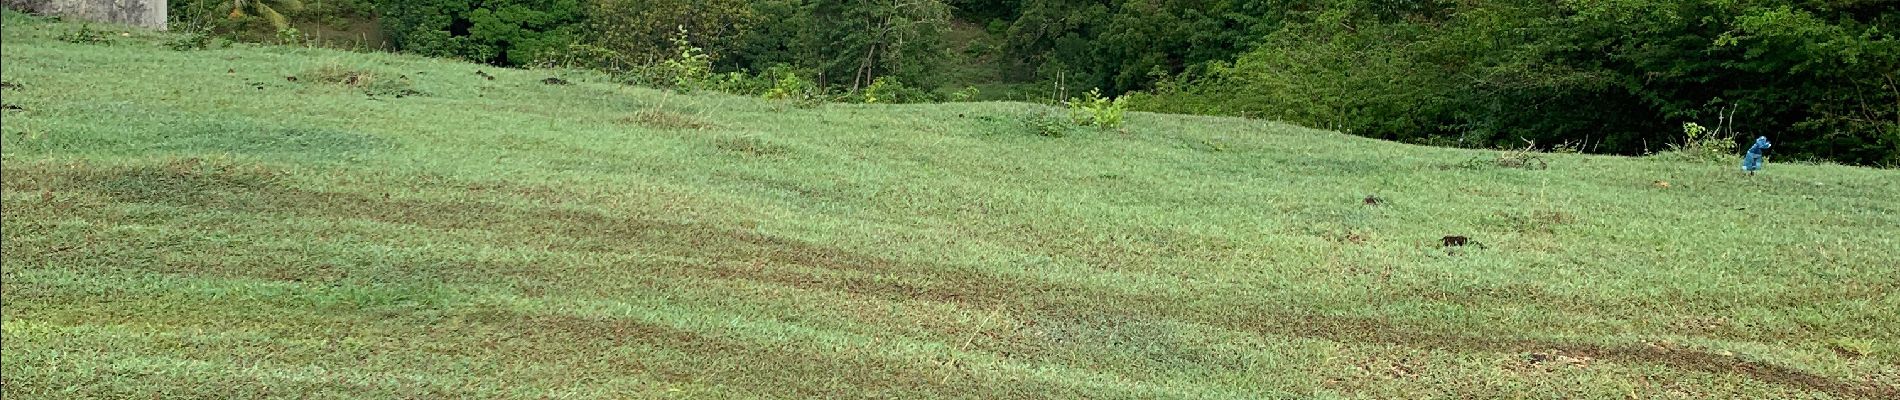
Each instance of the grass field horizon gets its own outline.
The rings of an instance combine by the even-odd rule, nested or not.
[[[1049,106],[1003,102],[885,105],[829,104],[814,108],[717,93],[680,94],[619,84],[585,71],[508,69],[416,56],[246,44],[175,52],[170,34],[107,29],[98,40],[66,40],[83,26],[6,12],[1,39],[0,187],[0,394],[9,399],[120,398],[1748,398],[1878,399],[1900,394],[1900,170],[1773,162],[1758,176],[1741,175],[1735,163],[1541,153],[1549,168],[1512,168],[1495,163],[1500,151],[1423,147],[1257,120],[1133,113],[1124,129],[1046,138],[1022,122]],[[1443,249],[1446,235],[1468,236],[1480,245]]]

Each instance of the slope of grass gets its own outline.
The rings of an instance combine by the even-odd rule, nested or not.
[[[1042,138],[1019,122],[1041,106],[1012,103],[795,107],[717,94],[682,96],[616,85],[580,72],[507,70],[407,56],[245,45],[200,51],[168,51],[161,34],[108,35],[109,44],[58,41],[79,26],[5,14],[4,77],[3,161],[0,389],[6,398],[624,398],[1892,398],[1900,393],[1900,172],[1781,163],[1750,179],[1730,165],[1551,154],[1547,170],[1497,167],[1496,153],[1403,145],[1255,120],[1135,114],[1123,131]],[[1485,247],[1440,248],[1444,235],[1467,235]],[[573,85],[542,84],[557,74]]]

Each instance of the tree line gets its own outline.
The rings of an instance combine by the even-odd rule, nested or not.
[[[1775,140],[1780,155],[1864,165],[1900,165],[1900,0],[695,0],[327,0],[329,10],[377,16],[396,50],[511,66],[567,66],[647,76],[687,45],[704,55],[712,72],[766,80],[729,86],[765,87],[789,75],[829,94],[898,87],[904,101],[942,101],[959,88],[959,61],[981,57],[984,76],[1002,83],[1058,83],[1078,93],[1097,87],[1109,96],[1127,96],[1135,110],[1272,118],[1391,140],[1472,147],[1520,146],[1527,142],[1607,153],[1642,154],[1683,141],[1685,122],[1711,126],[1738,143],[1762,134]],[[180,3],[311,6],[322,2],[285,0],[193,0]]]

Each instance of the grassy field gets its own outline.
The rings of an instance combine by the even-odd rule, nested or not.
[[[672,95],[573,71],[511,70],[408,56],[250,45],[175,52],[169,35],[113,32],[73,43],[78,26],[7,13],[3,30],[4,275],[0,282],[0,389],[6,399],[171,398],[1896,398],[1900,386],[1900,171],[1777,163],[1751,179],[1733,164],[1544,153],[1549,169],[1509,168],[1495,162],[1500,153],[1396,144],[1263,121],[1134,113],[1124,131],[1041,137],[1020,122],[1044,106],[1014,103],[793,106],[719,94]],[[1466,235],[1484,247],[1440,248],[1445,235]]]

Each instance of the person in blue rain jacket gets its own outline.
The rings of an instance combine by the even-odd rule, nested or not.
[[[1749,148],[1744,157],[1742,164],[1742,170],[1752,175],[1763,167],[1764,159],[1763,151],[1771,147],[1767,138],[1765,136],[1756,138],[1753,146]]]

